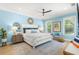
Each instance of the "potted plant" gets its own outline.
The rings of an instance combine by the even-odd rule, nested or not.
[[[1,35],[2,41],[2,45],[5,45],[7,41],[7,34],[6,29],[5,31],[2,27],[0,31],[2,34]]]

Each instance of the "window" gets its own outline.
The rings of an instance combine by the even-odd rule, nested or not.
[[[47,22],[47,32],[51,32],[51,22]]]
[[[67,17],[69,18],[65,18],[65,34],[74,34],[75,24],[75,17]]]

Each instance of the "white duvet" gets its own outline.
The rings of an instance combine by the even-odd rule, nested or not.
[[[36,46],[46,42],[49,41],[53,40],[52,39],[52,36],[48,33],[27,33],[23,34],[23,35],[25,43],[26,42],[32,46]]]

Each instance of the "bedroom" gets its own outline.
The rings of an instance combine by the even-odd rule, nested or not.
[[[78,25],[77,20],[78,22],[77,16],[78,16],[77,12],[77,8],[76,4],[72,3],[68,4],[70,3],[40,3],[42,4],[34,3],[11,3],[13,4],[9,3],[4,3],[0,4],[0,33],[1,31],[0,36],[1,36],[0,39],[0,54],[13,54],[17,55],[19,54],[23,55],[21,54],[27,55],[31,54],[36,55],[40,54],[47,55],[57,55],[55,54],[59,55],[63,54],[64,44],[65,46],[66,44],[68,43],[63,41],[69,41],[67,42],[74,40],[74,38],[77,34]],[[70,21],[69,25],[65,23],[68,21],[69,23]],[[53,40],[55,37],[55,39],[57,38],[58,40]],[[37,45],[41,45],[37,47],[36,47]],[[4,36],[3,34],[4,31]],[[23,42],[20,41],[25,41]],[[22,42],[20,43],[17,42]],[[71,23],[73,24],[70,24]],[[68,27],[69,26],[71,27]],[[20,35],[17,35],[18,34]],[[58,39],[59,38],[61,39]],[[52,42],[49,42],[50,41]],[[62,42],[64,43],[61,43]]]

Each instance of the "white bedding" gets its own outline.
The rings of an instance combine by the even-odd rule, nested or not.
[[[29,44],[34,47],[41,44],[52,40],[52,36],[48,33],[25,33],[23,34],[24,40],[24,41],[28,43]]]

